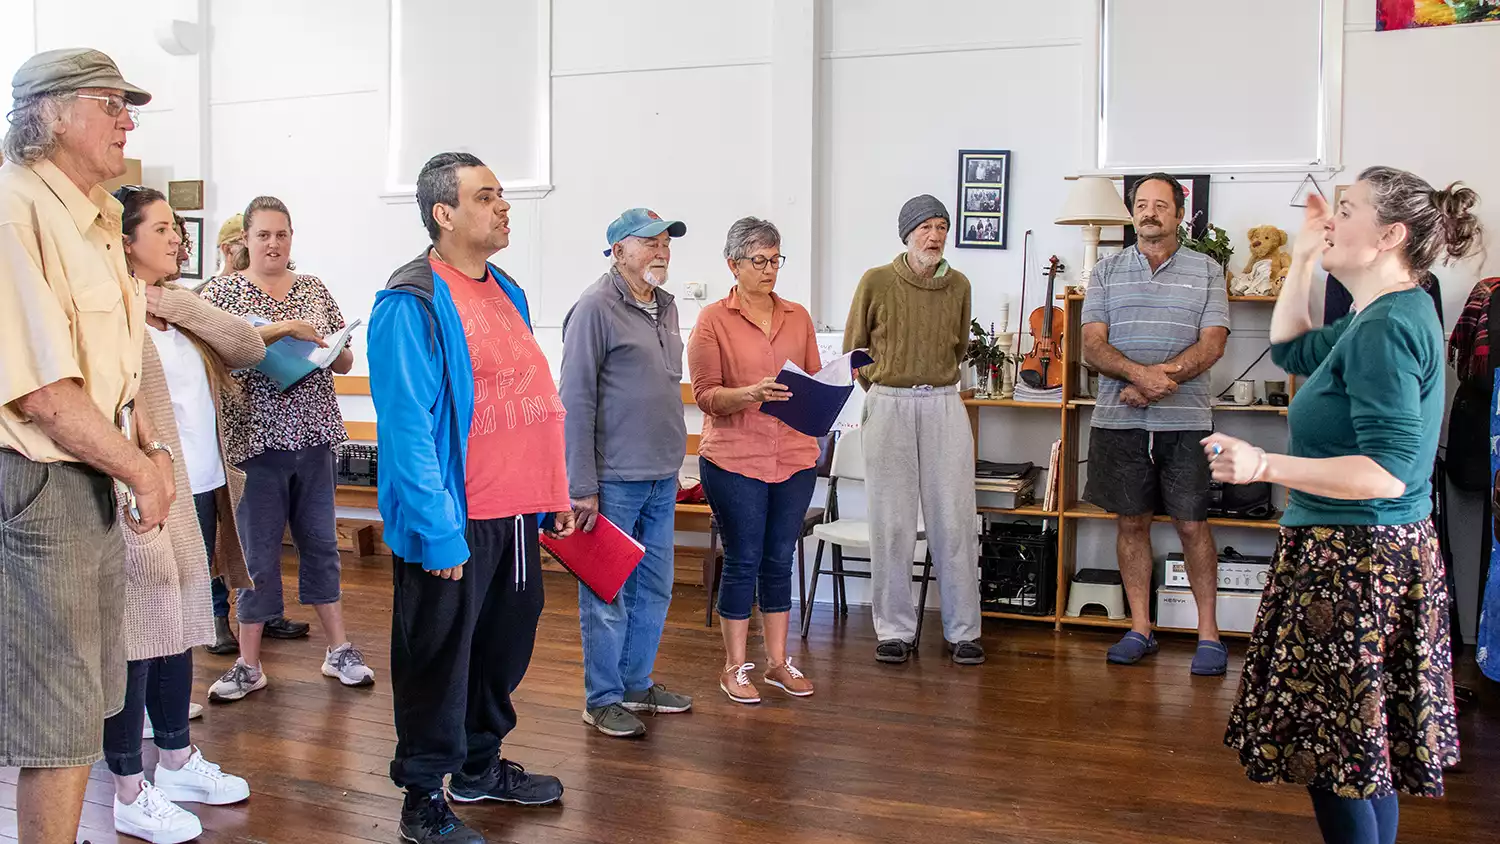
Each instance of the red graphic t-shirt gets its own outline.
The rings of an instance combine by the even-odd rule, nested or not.
[[[517,515],[565,511],[570,508],[565,464],[564,409],[544,355],[513,303],[495,280],[476,281],[455,268],[434,258],[431,265],[448,286],[464,328],[471,359],[474,379],[474,413],[470,431],[466,468],[466,493],[469,519],[480,520],[507,518]]]

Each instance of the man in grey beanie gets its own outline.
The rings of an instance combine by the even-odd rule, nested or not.
[[[874,624],[879,642],[875,655],[880,662],[903,663],[909,658],[917,632],[911,585],[920,511],[940,590],[945,643],[953,662],[968,665],[986,661],[979,642],[981,623],[977,569],[978,547],[974,482],[974,445],[968,417],[956,385],[967,348],[972,309],[969,280],[943,258],[951,218],[941,201],[928,194],[907,201],[898,215],[898,233],[907,248],[890,263],[867,271],[857,287],[845,328],[845,351],[867,347],[875,361],[858,375],[866,391],[863,431],[871,544]]]

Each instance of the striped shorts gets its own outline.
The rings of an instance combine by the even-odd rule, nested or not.
[[[13,451],[0,448],[0,767],[51,768],[90,765],[102,758],[103,720],[123,708],[126,660],[122,631],[125,547],[115,510],[114,481],[87,466],[73,463],[36,463]]]

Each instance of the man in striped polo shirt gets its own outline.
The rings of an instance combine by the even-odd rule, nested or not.
[[[1177,234],[1184,212],[1186,191],[1174,177],[1158,172],[1138,181],[1128,198],[1138,243],[1098,263],[1087,290],[1082,313],[1084,358],[1101,375],[1099,393],[1091,424],[1086,500],[1118,515],[1117,556],[1134,628],[1108,652],[1109,663],[1134,664],[1158,650],[1150,620],[1153,559],[1150,534],[1153,515],[1160,511],[1170,516],[1181,540],[1198,613],[1199,643],[1191,668],[1194,674],[1223,675],[1228,659],[1216,625],[1217,552],[1207,518],[1210,471],[1200,442],[1212,429],[1209,368],[1223,355],[1229,324],[1225,276],[1218,262],[1180,245]]]

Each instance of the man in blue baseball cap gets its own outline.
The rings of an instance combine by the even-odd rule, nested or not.
[[[603,251],[605,256],[613,255],[617,246],[628,238],[655,239],[665,232],[670,238],[679,238],[685,236],[687,228],[683,222],[663,219],[653,211],[645,208],[633,208],[624,212],[607,227],[607,239],[610,247]],[[666,263],[665,258],[662,262],[663,269]]]
[[[586,693],[583,721],[607,736],[625,737],[643,736],[646,727],[634,712],[672,713],[688,711],[693,701],[654,682],[651,676],[669,605],[673,581],[674,523],[678,475],[685,457],[686,436],[681,397],[684,347],[674,297],[660,288],[667,280],[672,238],[685,236],[687,226],[643,208],[632,208],[608,225],[610,269],[583,294],[563,322],[563,350],[559,394],[566,410],[565,429],[570,498],[581,529],[590,532],[601,515],[645,546],[645,556],[613,602],[605,603],[580,583],[579,597]]]

